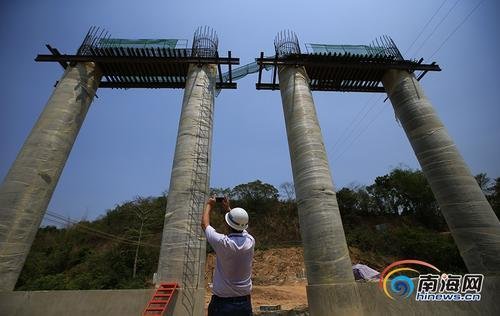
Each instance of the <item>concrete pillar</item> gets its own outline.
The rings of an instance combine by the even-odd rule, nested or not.
[[[304,250],[304,257],[308,284],[307,288],[309,308],[312,315],[361,315],[361,308],[358,291],[354,282],[353,272],[337,202],[329,165],[313,100],[309,85],[309,81],[304,67],[279,67],[279,81],[286,127],[299,216],[300,227]]]
[[[390,70],[383,76],[383,84],[389,96],[397,116],[403,127],[443,214],[458,248],[469,272],[491,275],[500,275],[500,223],[458,150],[436,113],[413,74],[400,70]]]
[[[204,295],[205,257],[206,241],[200,226],[202,210],[209,193],[209,182],[214,98],[217,69],[215,65],[190,65],[185,89],[169,190],[158,269],[158,279],[165,282],[178,282],[183,287],[182,296],[183,304],[176,304],[175,315],[203,315]]]
[[[13,164],[0,188],[0,290],[13,290],[24,263],[64,166],[100,82],[101,73],[94,63],[79,63],[74,66],[69,66],[58,83],[44,109]]]

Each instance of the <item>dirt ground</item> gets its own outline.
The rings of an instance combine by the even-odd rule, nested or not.
[[[254,256],[252,278],[253,285],[252,296],[252,304],[254,311],[258,311],[260,306],[265,305],[281,305],[281,309],[288,310],[307,306],[306,287],[307,282],[305,277],[303,257],[303,251],[301,247],[291,247],[289,248],[279,248],[264,250],[256,250]],[[209,254],[207,258],[206,277],[207,292],[206,297],[206,306],[208,306],[211,294],[210,289],[215,262],[215,254]]]
[[[264,250],[256,250],[254,256],[252,276],[253,285],[252,298],[253,311],[258,311],[260,306],[265,305],[281,305],[281,310],[300,309],[307,306],[306,286],[307,282],[305,274],[303,251],[302,247],[287,247],[285,248],[276,248]],[[360,251],[359,249],[353,247],[349,247],[350,254],[353,264],[358,263],[366,264],[371,267],[380,271],[395,259],[382,257],[375,254]],[[215,254],[211,253],[207,258],[205,279],[207,288],[206,301],[206,306],[208,306],[211,294],[210,288],[215,264]]]
[[[302,308],[307,306],[306,286],[306,282],[288,285],[277,285],[261,286],[257,285],[253,287],[252,294],[252,307],[254,311],[259,311],[260,306],[269,305],[281,305],[281,310],[288,310]],[[211,294],[208,290],[205,299],[205,308],[207,308],[210,300]]]
[[[279,285],[297,282],[305,280],[305,275],[303,255],[303,251],[301,247],[289,247],[287,248],[276,248],[265,250],[256,250],[254,255],[252,275],[252,280],[254,285]],[[212,282],[212,278],[215,265],[215,253],[210,253],[207,257],[205,281],[207,286]]]

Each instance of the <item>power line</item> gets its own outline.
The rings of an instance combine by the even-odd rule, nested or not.
[[[419,34],[417,36],[413,41],[409,47],[405,50],[404,54],[406,54],[413,46],[423,33],[427,27],[431,22],[444,5],[448,0],[444,0],[438,8],[424,26],[421,30]]]
[[[366,111],[362,117],[358,122],[350,131],[348,134],[342,141],[339,145],[346,142],[344,141],[346,141],[352,136],[355,131],[360,130],[357,128],[362,126],[361,124],[363,121],[368,115],[375,107],[378,100],[374,100],[374,102],[373,102],[368,110],[369,111]]]
[[[49,218],[46,218],[45,216],[44,221],[47,221],[60,225],[66,224],[62,222],[61,221]]]
[[[370,101],[372,101],[375,95],[372,95],[367,101],[362,109],[357,113],[353,119],[348,125],[348,126],[341,134],[337,139],[336,141],[330,148],[336,149],[338,143],[339,146],[343,143],[345,139],[349,137],[349,134],[344,136],[344,134],[346,134],[354,124],[364,111],[368,108]]]
[[[131,245],[137,245],[132,241],[124,240],[115,235],[111,236],[107,234],[103,234],[102,232],[91,229],[81,224],[77,224],[73,226],[73,227],[82,231],[89,234],[102,238],[120,243],[123,243]],[[44,219],[61,225],[71,223],[67,221],[54,217],[55,218],[46,218]]]
[[[119,236],[112,234],[93,228],[71,219],[72,218],[67,218],[55,212],[47,211],[46,215],[53,218],[44,218],[47,220],[61,224],[72,224],[75,228],[83,230],[88,233],[94,234],[99,237],[114,241],[131,245],[138,245],[137,241],[132,240]],[[141,245],[158,248],[160,246],[141,242]]]
[[[333,161],[336,161],[343,156],[343,155],[355,142],[379,116],[383,112],[384,108],[382,108],[364,128],[358,129],[359,133],[351,140],[341,153],[334,157]],[[430,34],[428,35],[415,54],[423,47],[428,40],[437,30],[445,20],[458,4],[460,0],[457,0],[453,5],[434,28]],[[431,58],[443,47],[446,42],[460,27],[484,1],[484,0],[477,4],[472,10],[460,23],[448,36],[445,40],[432,55]],[[447,0],[444,0],[428,21],[407,50],[408,51],[414,44],[434,18],[441,9]],[[375,106],[375,104],[380,98],[374,101],[372,106],[369,110],[358,123],[361,123],[368,114]],[[345,142],[354,132],[356,130],[357,126],[351,130],[346,137],[341,143]],[[348,129],[351,127],[349,125]],[[338,143],[339,141],[335,142]]]
[[[340,144],[341,145],[345,143],[351,136],[353,134],[364,119],[374,108],[376,103],[380,98],[372,103],[371,106],[367,112],[365,112],[361,119],[358,122],[357,120],[369,105],[367,104],[373,99],[374,95],[372,97],[358,113],[357,113],[355,117],[337,140],[332,146],[333,149],[336,150],[337,143],[339,146],[337,147],[341,148]],[[406,49],[405,54],[411,48],[421,35],[443,6],[448,0],[444,0],[438,8],[424,26],[421,31],[414,40],[410,46]],[[347,147],[344,148],[348,149],[355,141],[351,141]],[[334,160],[337,160],[345,151],[344,151]],[[344,136],[348,130],[349,131],[345,137]],[[443,20],[437,25],[439,26]],[[433,32],[438,28],[436,27]],[[459,0],[454,4],[458,3]],[[356,136],[356,138],[360,136]]]
[[[368,128],[380,115],[386,107],[382,107],[382,109],[378,112],[375,115],[372,120],[368,122],[369,123],[363,127],[359,132],[351,141],[343,151],[335,157],[333,158],[333,162],[334,162],[341,158],[343,155],[355,142]],[[381,100],[382,96],[380,96],[375,102],[373,107],[375,107],[376,102]]]
[[[425,39],[420,46],[415,52],[414,54],[416,55],[422,48],[437,30],[446,19],[452,11],[453,11],[460,1],[461,0],[457,0],[453,5],[442,18],[432,31]]]
[[[132,244],[128,242],[124,242],[124,241],[119,239],[113,238],[109,236],[100,234],[96,232],[91,230],[87,230],[84,226],[78,225],[74,225],[76,226],[72,226],[76,229],[78,229],[88,234],[101,238],[109,240],[132,245]],[[68,224],[68,222],[63,221],[59,219],[53,218],[55,219],[49,218],[45,218],[44,220],[57,224],[62,225]]]
[[[449,33],[449,34],[441,44],[432,54],[430,58],[434,57],[434,56],[445,44],[458,30],[469,18],[479,7],[485,0],[481,0],[462,20],[455,28],[452,32]]]
[[[122,238],[116,235],[104,234],[101,232],[94,229],[88,229],[90,228],[81,224],[77,224],[73,226],[71,226],[86,233],[97,237],[112,241],[129,245],[136,246],[138,243],[132,240]],[[55,219],[46,218],[46,220],[51,221],[58,224],[65,224],[65,222],[61,220]],[[144,245],[150,247],[160,247],[154,245],[141,243],[141,245]]]
[[[346,142],[351,136],[355,132],[360,129],[357,127],[361,127],[362,130],[363,128],[361,124],[363,121],[367,116],[375,107],[376,103],[381,99],[380,95],[379,98],[375,99],[370,106],[371,106],[368,110],[359,121],[349,132],[347,136],[343,139],[342,140],[339,145],[340,145]],[[352,140],[347,146],[344,151],[348,149],[353,144]],[[350,126],[346,129],[348,130],[353,126]],[[342,146],[338,146],[339,149]]]

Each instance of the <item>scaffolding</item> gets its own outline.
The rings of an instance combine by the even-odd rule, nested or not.
[[[204,288],[204,270],[206,254],[204,254],[206,242],[205,236],[199,225],[205,202],[208,197],[210,162],[210,147],[212,134],[213,114],[213,88],[209,84],[202,89],[201,103],[199,109],[195,139],[196,143],[194,148],[193,175],[191,179],[186,248],[184,255],[183,264],[182,286],[183,290],[182,303],[191,316],[195,314],[196,299],[204,299],[197,296],[195,292],[199,287]],[[216,33],[210,29],[206,28],[199,28],[195,33],[193,44],[193,51],[199,51],[213,55],[217,55],[217,49],[218,41]]]
[[[99,46],[105,48],[118,47],[141,48],[158,48],[183,49],[187,48],[187,39],[131,39],[109,38],[102,38],[99,42]]]
[[[208,195],[206,185],[208,181],[211,131],[213,116],[213,112],[211,104],[207,104],[206,99],[208,91],[204,89],[203,101],[200,107],[197,130],[195,150],[194,169],[194,175],[191,182],[189,208],[188,221],[188,238],[183,263],[182,287],[183,287],[182,303],[187,310],[194,311],[196,297],[195,292],[200,286],[200,280],[204,275],[203,271],[205,262],[204,256],[201,252],[206,248],[201,246],[206,240],[199,224],[204,205]]]
[[[343,45],[321,44],[306,43],[305,46],[308,54],[324,55],[347,56],[382,57],[397,60],[405,60],[392,39],[388,35],[384,35],[376,39],[369,45]]]
[[[405,60],[392,39],[388,36],[384,35],[376,39],[368,45],[343,45],[321,44],[306,44],[306,53],[301,52],[298,37],[292,32],[287,30],[279,33],[274,40],[275,52],[275,57],[265,57],[262,51],[257,61],[259,68],[256,89],[271,90],[279,89],[279,84],[277,79],[278,67],[287,66],[305,67],[309,80],[310,89],[314,91],[336,91],[377,92],[386,93],[381,81],[383,74],[389,69],[402,69],[410,72],[421,71],[417,78],[418,81],[429,71],[441,71],[440,67],[434,63],[428,64],[423,64],[423,58],[419,60]],[[262,82],[262,71],[271,68],[273,69],[271,82]]]
[[[185,88],[186,78],[190,64],[202,65],[207,64],[213,64],[217,66],[219,74],[216,89],[236,89],[237,84],[232,81],[232,66],[239,64],[239,59],[230,57],[232,52],[228,51],[227,57],[220,57],[217,48],[218,43],[215,32],[211,31],[211,37],[201,37],[208,27],[200,28],[196,31],[192,48],[187,48],[187,40],[177,39],[126,39],[112,38],[108,32],[98,27],[91,27],[75,55],[62,54],[54,47],[46,45],[52,55],[38,55],[35,61],[44,62],[58,62],[64,69],[79,62],[93,62],[97,64],[102,73],[104,79],[99,84],[99,88]],[[222,66],[227,64],[227,80],[223,80]]]

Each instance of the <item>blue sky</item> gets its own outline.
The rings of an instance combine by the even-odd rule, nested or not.
[[[224,56],[228,49],[246,65],[261,53],[273,54],[273,38],[279,30],[288,29],[296,31],[303,48],[303,43],[367,44],[380,35],[389,34],[404,53],[443,1],[132,1],[76,1],[47,0],[43,1],[3,1],[0,5],[0,38],[2,45],[0,64],[3,75],[0,80],[0,178],[4,178],[63,71],[57,64],[33,62],[37,53],[47,53],[44,45],[48,43],[67,53],[75,53],[90,25],[104,26],[115,38],[181,38],[191,40],[196,27],[208,24],[219,33],[219,50]],[[76,219],[95,217],[117,204],[138,196],[158,195],[168,189],[183,90],[120,90],[101,89],[92,105],[71,153],[48,209]],[[485,0],[438,52],[434,53],[448,36],[481,0],[448,0],[404,57],[423,57],[428,61],[437,61],[444,71],[428,74],[422,81],[423,87],[474,174],[486,171],[490,177],[500,177],[500,108],[499,69],[499,3],[492,0]],[[225,90],[216,99],[211,187],[227,187],[259,179],[277,186],[292,179],[284,122],[279,91],[255,91],[256,75],[239,80],[237,90]],[[396,121],[389,101],[384,103],[375,94],[313,92],[314,97],[336,187],[371,183],[374,178],[401,164],[414,168],[418,165],[404,132]]]

